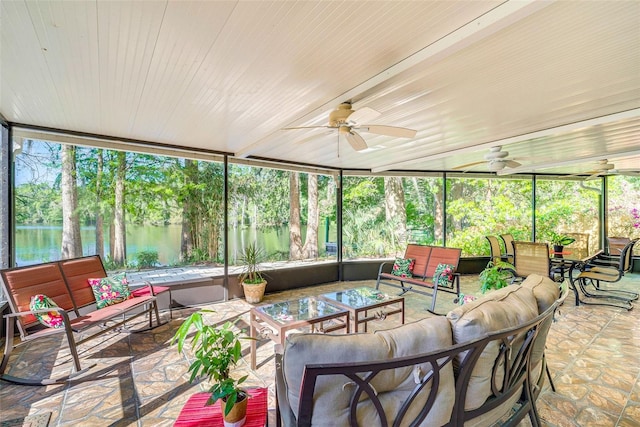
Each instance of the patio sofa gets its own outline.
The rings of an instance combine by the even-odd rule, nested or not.
[[[309,333],[293,334],[287,338],[284,348],[276,354],[276,392],[278,421],[285,425],[359,425],[488,426],[500,421],[507,425],[516,425],[528,414],[534,427],[539,425],[535,402],[545,377],[544,345],[555,310],[561,302],[559,285],[547,277],[531,275],[519,285],[511,285],[451,311],[445,316],[429,314],[422,320],[391,329],[368,334],[326,335]]]

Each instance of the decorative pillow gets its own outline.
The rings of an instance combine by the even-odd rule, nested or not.
[[[414,267],[415,261],[414,259],[410,259],[396,258],[392,270],[392,274],[397,276],[411,278],[412,276],[412,272]]]
[[[34,313],[34,315],[42,325],[52,328],[60,328],[64,326],[63,317],[57,310],[52,310],[46,313]],[[45,295],[39,294],[31,297],[30,306],[31,311],[47,309],[54,309],[59,307],[50,298]]]
[[[433,279],[434,285],[442,286],[451,288],[452,287],[454,275],[453,274],[454,270],[454,266],[449,264],[438,264],[435,270]]]
[[[98,309],[122,302],[132,297],[131,293],[128,286],[128,282],[126,276],[126,272],[122,272],[106,278],[89,278],[88,282],[91,286],[95,297]]]

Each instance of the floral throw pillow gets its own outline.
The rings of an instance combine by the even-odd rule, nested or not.
[[[88,281],[92,288],[98,309],[122,302],[132,297],[128,284],[125,271],[105,278],[90,278]]]
[[[392,274],[400,277],[404,277],[411,278],[412,276],[412,272],[414,267],[415,261],[414,259],[409,259],[397,258],[394,263],[392,270]]]
[[[55,309],[59,307],[48,297],[45,295],[39,294],[31,297],[30,306],[30,311],[51,309],[52,310],[45,313],[34,313],[34,315],[41,324],[50,328],[60,328],[64,326],[63,316]]]
[[[438,264],[435,270],[433,279],[434,285],[448,287],[452,287],[454,275],[453,276],[454,270],[454,266],[449,264]]]

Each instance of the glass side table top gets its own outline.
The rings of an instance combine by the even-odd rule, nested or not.
[[[263,313],[279,323],[284,324],[292,322],[312,320],[313,319],[338,313],[345,310],[332,305],[328,302],[314,297],[308,297],[299,299],[282,302],[264,306],[256,307],[255,310]]]
[[[367,287],[360,287],[358,288],[324,294],[323,297],[354,308],[361,308],[376,304],[381,302],[400,299],[400,297],[394,296],[390,296],[378,290]]]

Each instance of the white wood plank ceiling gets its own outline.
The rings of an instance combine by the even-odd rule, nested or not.
[[[14,1],[0,3],[0,114],[11,123],[224,152],[241,157],[258,157],[347,169],[387,170],[451,170],[463,164],[481,161],[491,146],[500,145],[523,165],[513,172],[579,173],[594,169],[594,161],[607,158],[619,168],[640,168],[640,0],[621,1],[175,1]],[[344,101],[351,101],[355,110],[368,106],[382,113],[373,123],[417,129],[416,138],[405,139],[362,133],[370,149],[360,153],[338,138],[337,129],[280,130],[285,127],[327,125],[329,112]],[[487,170],[488,164],[480,164],[472,170]]]

